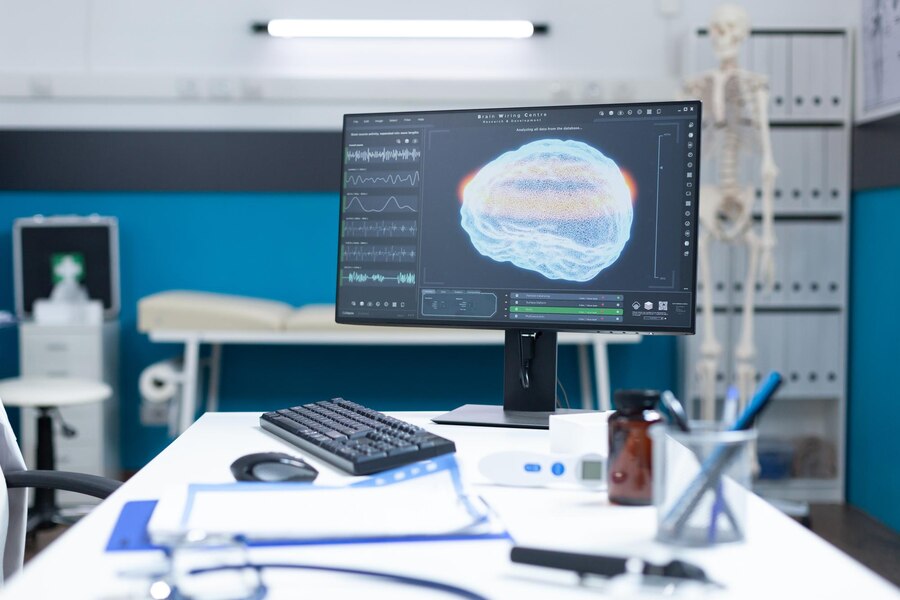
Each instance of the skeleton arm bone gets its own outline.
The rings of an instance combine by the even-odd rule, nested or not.
[[[776,243],[776,238],[774,232],[774,202],[773,198],[774,186],[778,171],[774,161],[771,143],[768,113],[768,107],[769,95],[766,87],[760,86],[755,93],[755,100],[757,104],[762,157],[761,171],[762,187],[762,223],[760,273],[763,282],[767,288],[771,288],[775,280],[774,250]]]

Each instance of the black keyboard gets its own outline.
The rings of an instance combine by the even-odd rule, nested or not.
[[[328,400],[261,414],[260,426],[298,447],[352,475],[367,475],[456,451],[454,442],[429,432],[422,428],[341,398]]]

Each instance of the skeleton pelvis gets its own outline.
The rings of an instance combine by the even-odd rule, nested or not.
[[[742,236],[752,223],[753,189],[749,187],[741,189],[727,190],[715,185],[703,185],[700,189],[699,218],[702,225],[713,236],[717,239],[727,241],[732,241]]]

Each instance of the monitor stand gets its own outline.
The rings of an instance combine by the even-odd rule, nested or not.
[[[432,419],[436,423],[441,424],[539,429],[549,429],[549,415],[585,412],[590,412],[585,410],[556,408],[557,365],[557,332],[550,331],[506,330],[504,356],[504,406],[467,404]]]

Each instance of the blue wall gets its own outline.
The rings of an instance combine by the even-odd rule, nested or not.
[[[180,346],[154,344],[136,330],[136,302],[143,296],[167,289],[193,289],[270,298],[294,304],[333,302],[336,265],[338,202],[337,194],[162,193],[7,193],[0,194],[0,309],[13,309],[11,231],[14,218],[36,214],[100,214],[118,217],[120,230],[122,296],[120,360],[122,467],[139,469],[168,443],[164,428],[140,426],[137,380],[144,366],[179,353]],[[499,347],[387,348],[374,352],[363,347],[229,346],[224,349],[221,410],[264,410],[341,395],[379,409],[450,409],[464,402],[497,403],[502,395],[502,353]],[[659,337],[610,349],[612,387],[674,387],[676,383],[675,339]],[[575,349],[563,346],[560,351],[559,376],[571,400],[580,397]],[[18,373],[17,337],[14,329],[0,330],[0,377]],[[355,375],[347,378],[345,370],[352,367]]]
[[[885,189],[854,194],[852,209],[850,347],[850,366],[848,424],[848,469],[847,492],[848,501],[900,532],[900,394],[896,380],[900,359],[900,311],[890,305],[893,300],[900,297],[900,273],[897,229],[900,222],[900,189]]]

